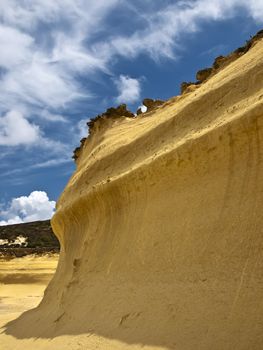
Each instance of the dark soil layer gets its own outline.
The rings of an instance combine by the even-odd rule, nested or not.
[[[30,254],[42,254],[50,252],[59,252],[59,242],[53,232],[51,227],[50,220],[45,221],[38,221],[27,223],[10,225],[4,226],[0,226],[0,239],[8,240],[8,243],[0,245],[0,255],[20,257]],[[18,236],[22,236],[26,238],[27,246],[20,246],[14,242]]]

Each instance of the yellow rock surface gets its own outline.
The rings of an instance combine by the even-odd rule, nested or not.
[[[78,159],[77,168],[60,198],[52,224],[62,246],[58,268],[39,307],[23,314],[20,318],[8,324],[0,337],[1,350],[19,349],[92,349],[113,349],[244,350],[262,350],[263,346],[263,140],[263,42],[261,39],[243,56],[236,60],[191,93],[171,99],[154,111],[134,119],[126,118],[108,121],[95,129],[86,142]]]

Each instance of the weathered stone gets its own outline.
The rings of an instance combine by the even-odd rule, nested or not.
[[[181,85],[181,94],[183,94],[187,92],[187,88],[192,85],[196,83],[190,82],[182,82]]]
[[[157,100],[146,98],[142,101],[143,105],[147,107],[147,112],[148,112],[163,104],[164,104],[165,101],[161,100]]]
[[[225,63],[226,57],[221,55],[222,56],[218,56],[214,61],[213,66],[214,69],[218,69],[222,64],[224,61]]]
[[[201,82],[202,82],[208,79],[208,78],[211,74],[213,70],[211,69],[213,68],[204,68],[206,69],[199,70],[196,74],[196,79]]]
[[[104,121],[103,120],[112,118],[113,119],[123,117],[133,118],[135,117],[133,113],[132,112],[128,110],[126,104],[122,104],[115,108],[113,107],[107,109],[105,112],[100,115],[98,115],[94,118],[91,118],[87,123],[87,125],[89,129],[89,133],[92,133],[95,123],[100,122]],[[80,141],[81,145],[74,150],[72,158],[76,161],[77,160],[79,156],[83,146],[86,140],[86,138],[84,138]]]

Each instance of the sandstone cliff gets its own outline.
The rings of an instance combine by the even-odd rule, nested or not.
[[[77,158],[77,168],[57,203],[57,211],[52,220],[52,226],[61,243],[61,254],[57,271],[39,307],[22,315],[19,319],[9,324],[0,338],[5,349],[135,349],[232,350],[261,350],[263,342],[262,323],[263,269],[263,175],[263,41],[258,37],[247,50],[227,64],[192,91],[170,100],[148,114],[133,118],[109,118],[86,139]]]

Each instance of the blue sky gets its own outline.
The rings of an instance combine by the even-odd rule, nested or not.
[[[162,0],[44,0],[0,0],[0,150],[0,224],[13,223],[47,218],[51,216],[57,199],[75,168],[71,158],[73,149],[78,146],[80,138],[87,134],[86,120],[123,101],[134,113],[145,97],[165,99],[178,94],[181,81],[194,81],[196,71],[211,65],[216,56],[227,54],[241,45],[263,27],[263,0],[186,0],[180,1]]]

